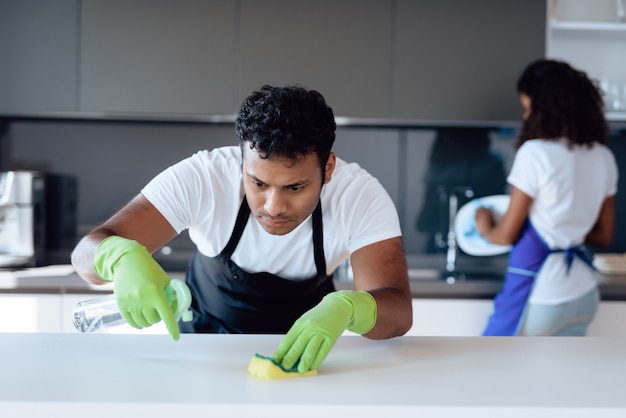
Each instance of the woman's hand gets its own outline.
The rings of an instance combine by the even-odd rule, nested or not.
[[[493,214],[490,210],[485,207],[478,207],[474,215],[476,227],[481,236],[486,237],[495,225],[495,220]]]

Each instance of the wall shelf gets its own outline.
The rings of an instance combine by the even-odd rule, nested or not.
[[[606,117],[609,122],[616,122],[621,124],[626,125],[626,112],[606,112]]]
[[[562,21],[552,20],[550,23],[550,28],[555,31],[586,31],[609,32],[623,33],[626,34],[626,22],[594,22],[572,21]]]
[[[604,92],[607,105],[606,117],[612,126],[624,126],[626,118],[621,90],[626,83],[626,23],[623,19],[624,0],[617,2],[613,0],[584,1],[578,0],[550,0],[548,4],[550,17],[547,22],[546,57],[566,61],[576,68],[584,71],[593,79],[598,81]],[[615,85],[619,91],[616,98]]]
[[[582,22],[562,21],[550,22],[549,29],[550,36],[556,39],[595,39],[601,41],[614,41],[621,42],[626,41],[626,23],[602,22]]]

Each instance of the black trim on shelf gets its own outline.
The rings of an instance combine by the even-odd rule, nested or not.
[[[70,111],[36,112],[0,112],[0,127],[7,127],[10,123],[18,121],[41,122],[76,122],[99,123],[134,124],[222,125],[234,125],[236,118],[236,114],[207,114],[173,113],[110,112],[80,112]],[[521,121],[505,120],[465,120],[419,119],[370,118],[335,116],[337,127],[355,128],[406,129],[431,130],[436,129],[480,129],[489,131],[510,130],[520,129]],[[612,130],[626,130],[626,112],[623,118],[614,112],[608,115],[608,122]]]
[[[0,113],[0,120],[7,121],[25,121],[66,122],[70,121],[79,122],[143,123],[170,124],[197,124],[220,125],[231,125],[235,123],[236,114],[200,114],[109,112],[63,112],[28,112]],[[517,129],[520,125],[519,121],[499,120],[436,120],[414,119],[368,118],[358,118],[337,116],[335,119],[338,127],[389,128],[399,129],[406,128],[431,129],[442,128],[474,128],[494,130],[505,128]]]

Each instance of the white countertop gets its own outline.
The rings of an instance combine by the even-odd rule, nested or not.
[[[462,337],[404,337],[382,341],[371,341],[359,336],[342,336],[320,368],[317,376],[267,381],[250,377],[245,370],[254,352],[270,356],[281,340],[281,335],[218,335],[184,334],[177,343],[164,335],[40,334],[0,334],[0,356],[3,360],[0,388],[0,410],[3,416],[79,416],[91,418],[117,416],[181,417],[183,413],[211,417],[293,417],[348,416],[362,418],[384,414],[395,417],[424,415],[430,417],[626,417],[626,338],[561,337],[510,338]]]

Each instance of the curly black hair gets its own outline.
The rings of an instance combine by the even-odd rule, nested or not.
[[[608,135],[608,126],[604,114],[604,106],[601,92],[593,81],[589,78],[585,72],[575,69],[566,62],[547,59],[540,59],[528,65],[519,78],[516,85],[518,93],[527,95],[530,99],[531,103],[529,116],[524,120],[516,146],[521,146],[526,140],[535,139],[556,140],[563,137],[567,138],[569,145],[579,144],[591,147],[595,142],[606,144]]]
[[[252,149],[256,150],[262,158],[285,157],[295,162],[310,153],[316,153],[322,170],[325,166],[335,139],[336,125],[333,112],[319,92],[298,86],[274,87],[265,84],[260,90],[252,92],[242,103],[236,122],[236,131],[242,151],[245,143]]]

